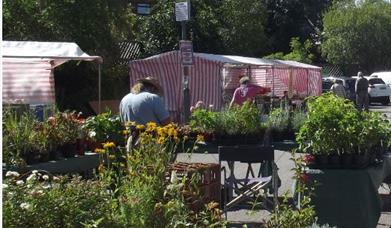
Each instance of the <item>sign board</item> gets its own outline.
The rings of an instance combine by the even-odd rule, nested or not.
[[[186,40],[181,40],[179,44],[179,46],[181,57],[182,65],[187,66],[193,65],[193,50],[192,41]]]
[[[179,2],[175,3],[175,9],[176,21],[188,21],[189,19],[190,10],[190,6],[187,1],[182,1],[184,2]]]

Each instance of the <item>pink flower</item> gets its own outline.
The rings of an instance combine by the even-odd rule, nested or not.
[[[203,102],[204,101],[198,101],[195,106],[195,108],[204,108],[205,106]]]

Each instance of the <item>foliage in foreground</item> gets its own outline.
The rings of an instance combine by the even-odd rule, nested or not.
[[[383,118],[379,112],[359,112],[356,108],[353,103],[348,100],[340,98],[330,93],[326,93],[319,97],[310,98],[307,103],[308,117],[301,128],[297,138],[299,145],[299,149],[304,152],[315,154],[319,154],[368,153],[374,152],[381,146],[385,146],[390,143],[391,133],[391,125],[387,119]]]
[[[180,141],[176,126],[171,124],[164,127],[159,127],[152,123],[134,126],[134,130],[138,130],[139,138],[139,143],[130,153],[126,153],[123,147],[118,147],[112,142],[108,142],[103,145],[103,149],[98,149],[102,163],[99,167],[99,174],[95,180],[82,180],[78,178],[69,179],[64,177],[51,179],[49,175],[41,175],[34,171],[28,178],[21,178],[16,172],[8,172],[3,189],[3,222],[8,227],[146,227],[222,227],[225,223],[221,218],[217,203],[212,202],[197,211],[190,210],[184,198],[183,193],[191,183],[186,179],[178,179],[175,173],[169,173],[168,165],[172,160],[172,153]]]

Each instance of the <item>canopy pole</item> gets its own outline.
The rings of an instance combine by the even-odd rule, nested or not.
[[[101,65],[99,62],[98,69],[98,114],[102,113],[101,112]]]

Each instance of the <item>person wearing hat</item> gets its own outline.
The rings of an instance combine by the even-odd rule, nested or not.
[[[119,109],[121,122],[125,123],[129,121],[136,122],[136,124],[142,124],[144,125],[149,122],[154,122],[160,125],[165,125],[170,123],[170,119],[169,114],[165,107],[161,96],[163,96],[163,90],[157,80],[151,77],[148,77],[137,80],[137,82],[132,88],[130,93],[123,97],[120,103]]]
[[[362,72],[360,70],[358,73],[358,78],[355,84],[356,101],[357,107],[361,112],[364,107],[365,112],[369,110],[369,105],[368,88],[369,84],[367,79],[364,77]]]
[[[240,105],[241,105],[246,101],[253,101],[256,96],[262,94],[264,94],[271,91],[270,88],[267,88],[255,85],[250,84],[250,78],[247,76],[242,76],[239,81],[240,85],[234,92],[233,97],[230,103],[230,107],[235,104]]]
[[[332,92],[336,95],[343,98],[346,98],[346,92],[344,86],[342,85],[342,81],[337,79],[334,79],[333,84],[330,89],[331,93]]]

